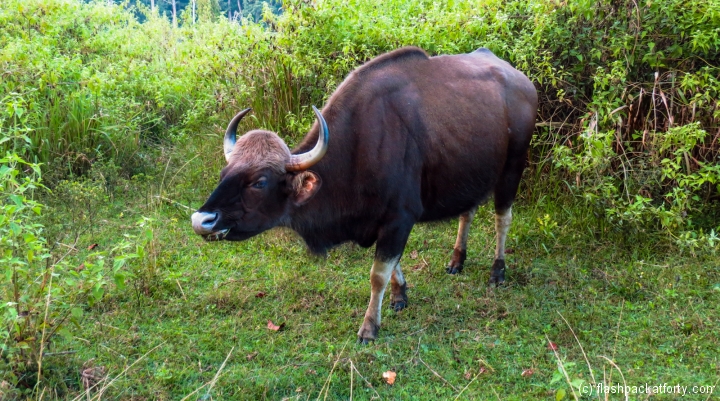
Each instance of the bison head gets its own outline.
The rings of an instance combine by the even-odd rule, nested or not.
[[[191,218],[194,231],[208,240],[244,240],[278,225],[288,224],[290,210],[308,201],[321,186],[321,178],[307,169],[319,161],[327,151],[329,134],[326,122],[320,112],[312,106],[321,127],[317,143],[313,149],[305,153],[293,155],[283,140],[275,133],[262,130],[252,130],[236,140],[236,132],[239,122],[251,109],[246,109],[237,114],[230,123],[224,136],[224,149],[227,165],[222,169],[219,184],[205,203]]]

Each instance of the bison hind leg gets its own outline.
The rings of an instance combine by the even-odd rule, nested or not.
[[[499,286],[505,281],[505,271],[506,267],[505,262],[505,245],[507,236],[512,220],[512,208],[510,207],[503,211],[496,211],[496,243],[495,260],[492,266],[489,284]]]
[[[392,295],[391,302],[391,306],[396,313],[406,308],[408,303],[407,290],[407,284],[405,280],[400,267],[400,262],[394,268],[391,278],[391,291]]]
[[[477,209],[477,206],[469,211],[462,214],[459,219],[458,233],[451,260],[446,269],[447,274],[457,274],[462,272],[467,252],[467,243],[470,226]]]

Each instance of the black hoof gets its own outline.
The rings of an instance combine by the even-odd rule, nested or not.
[[[399,312],[407,307],[407,301],[397,301],[399,302],[395,302],[391,303],[391,306],[395,312]]]
[[[447,274],[457,274],[462,272],[465,259],[466,259],[466,251],[457,249],[454,249],[452,258],[446,270]]]
[[[366,338],[358,337],[358,344],[365,345],[367,345],[373,341],[374,341],[374,339],[370,339]]]
[[[491,269],[491,273],[489,283],[492,286],[501,286],[505,281],[505,271],[506,269],[504,260],[500,259],[496,259]]]
[[[461,273],[463,269],[463,265],[451,265],[446,268],[446,272],[449,274],[457,274]]]
[[[396,313],[402,310],[406,307],[408,303],[407,290],[407,283],[403,283],[402,285],[397,286],[393,285],[392,291],[391,302],[391,306]]]

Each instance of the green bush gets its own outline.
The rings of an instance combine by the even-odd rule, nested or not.
[[[142,242],[137,242],[134,237],[126,235],[110,248],[96,250],[97,244],[89,246],[86,251],[78,245],[78,235],[74,239],[74,243],[63,243],[64,238],[52,243],[46,241],[44,226],[39,222],[45,206],[35,199],[42,188],[40,165],[27,162],[15,153],[8,151],[0,160],[0,298],[0,382],[10,384],[11,388],[31,390],[43,379],[43,360],[50,350],[56,336],[71,337],[80,329],[85,309],[101,301],[109,282],[122,288],[129,273],[124,269],[127,261],[142,255]],[[14,144],[16,150],[31,141],[24,133],[2,130],[3,141]],[[87,187],[79,188],[73,184],[75,193],[87,200],[88,196]]]
[[[720,191],[717,136],[708,133],[715,131],[720,120],[720,104],[717,99],[720,89],[720,1],[670,1],[640,3],[615,1],[591,2],[574,2],[570,7],[558,8],[543,30],[556,78],[556,84],[541,86],[547,99],[541,114],[542,118],[565,123],[562,129],[543,131],[538,141],[553,144],[547,151],[571,185],[571,192],[583,198],[618,229],[623,231],[664,232],[680,246],[693,252],[698,248],[715,249],[717,244],[717,202]]]
[[[121,7],[102,2],[87,4],[73,0],[9,0],[0,3],[0,66],[5,72],[0,83],[0,98],[8,98],[7,106],[18,112],[3,123],[7,127],[17,127],[21,123],[34,128],[28,135],[32,144],[25,159],[45,164],[61,178],[71,174],[84,174],[98,158],[112,158],[124,169],[140,165],[140,169],[123,171],[128,177],[141,172],[143,155],[153,152],[158,144],[169,145],[176,139],[197,131],[209,130],[209,125],[219,121],[212,118],[229,107],[228,116],[238,107],[237,99],[248,104],[246,82],[251,82],[245,63],[251,52],[267,48],[266,33],[259,25],[238,26],[227,21],[206,21],[176,29],[165,19],[149,14],[146,22],[140,24],[131,13]]]

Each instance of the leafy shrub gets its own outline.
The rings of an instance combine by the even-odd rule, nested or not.
[[[542,87],[549,102],[542,108],[542,118],[566,122],[560,130],[544,130],[540,140],[554,145],[548,151],[554,162],[575,185],[570,187],[571,192],[583,198],[618,229],[646,232],[663,231],[681,247],[694,252],[696,248],[716,249],[717,222],[719,186],[717,135],[710,135],[708,131],[716,130],[720,115],[717,95],[720,90],[720,3],[693,1],[635,2],[604,1],[600,2],[575,2],[572,6],[555,9],[555,21],[549,21],[543,29],[548,44],[565,42],[566,46],[548,46],[546,50],[553,54],[552,70],[557,72],[556,84]]]
[[[229,107],[228,115],[236,109],[236,100],[248,97],[243,76],[249,75],[243,61],[252,51],[267,48],[266,33],[260,26],[251,24],[244,28],[226,21],[206,21],[176,29],[165,19],[149,14],[146,22],[140,24],[129,11],[106,2],[87,4],[72,0],[8,0],[0,3],[0,65],[5,72],[0,83],[0,98],[6,98],[7,107],[16,111],[3,123],[8,127],[30,126],[34,129],[27,134],[32,144],[24,158],[52,166],[51,171],[59,171],[58,178],[86,173],[98,158],[114,159],[120,167],[143,165],[137,161],[159,144],[168,144],[186,134],[204,130],[215,121],[212,117]],[[129,177],[141,171],[123,171]]]
[[[56,336],[70,337],[80,328],[85,308],[91,307],[102,300],[106,288],[111,281],[122,288],[129,273],[124,268],[127,261],[142,255],[142,244],[127,236],[108,249],[96,249],[97,243],[86,251],[79,251],[77,237],[73,244],[49,243],[45,238],[43,225],[39,223],[44,206],[35,199],[37,190],[41,189],[41,170],[38,164],[27,162],[15,153],[8,152],[0,160],[0,294],[2,302],[0,306],[0,381],[12,384],[11,388],[32,389],[43,377],[43,357],[51,347]],[[1,131],[6,142],[29,143],[30,139],[23,133]]]

